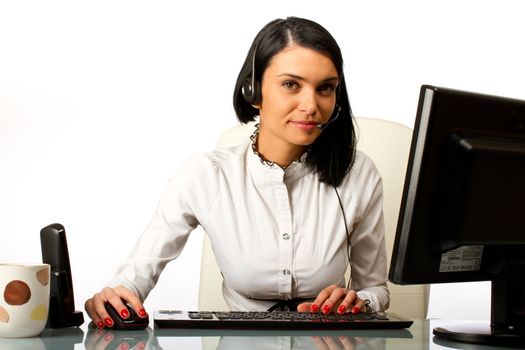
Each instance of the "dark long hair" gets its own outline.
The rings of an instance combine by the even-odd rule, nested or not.
[[[338,118],[321,132],[318,138],[309,148],[305,163],[320,175],[320,181],[337,187],[352,167],[355,157],[355,150],[356,138],[351,110],[343,72],[343,61],[340,48],[330,33],[320,25],[310,20],[294,17],[287,18],[274,20],[261,29],[255,38],[237,78],[233,98],[234,109],[240,122],[245,123],[252,121],[259,114],[259,110],[246,100],[242,93],[242,87],[245,82],[252,79],[252,74],[255,74],[255,94],[260,96],[262,76],[274,56],[293,43],[320,52],[331,59],[338,73],[340,80],[337,93],[336,104],[341,107]],[[251,72],[254,64],[255,71]]]

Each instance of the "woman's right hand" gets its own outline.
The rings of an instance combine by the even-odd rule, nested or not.
[[[145,318],[147,314],[141,301],[137,294],[123,286],[118,286],[114,288],[105,287],[101,292],[94,294],[94,296],[85,302],[85,309],[88,315],[92,320],[95,325],[99,328],[112,327],[114,322],[106,311],[105,303],[108,302],[117,310],[123,319],[127,319],[129,317],[129,313],[124,303],[128,303],[141,318]]]

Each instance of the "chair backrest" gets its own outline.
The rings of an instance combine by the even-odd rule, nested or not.
[[[394,122],[369,118],[356,118],[358,141],[358,149],[362,150],[373,159],[383,178],[385,230],[388,256],[388,261],[390,261],[404,182],[412,133],[410,128]],[[207,235],[204,236],[198,306],[202,310],[227,310],[228,307],[222,296],[222,277],[216,263]],[[408,317],[420,319],[425,318],[427,301],[426,296],[426,286],[419,285],[413,286],[401,286],[389,284],[391,302],[389,311],[401,314]],[[254,123],[244,124],[226,131],[219,140],[219,146],[224,147],[237,145],[254,131]]]

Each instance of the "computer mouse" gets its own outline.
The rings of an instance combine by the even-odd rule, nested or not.
[[[119,330],[138,330],[147,328],[149,324],[149,317],[142,318],[135,312],[131,306],[125,305],[128,310],[130,315],[127,319],[123,319],[117,310],[108,302],[106,302],[105,307],[109,315],[114,322],[114,324],[110,329]]]

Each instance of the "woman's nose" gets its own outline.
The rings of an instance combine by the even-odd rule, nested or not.
[[[317,104],[315,96],[315,93],[309,92],[310,91],[305,91],[301,94],[300,98],[300,102],[299,109],[307,115],[313,115],[316,113],[317,109]]]

